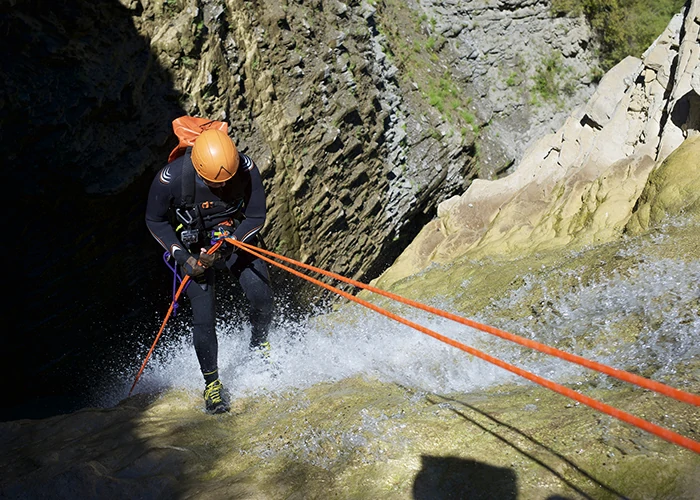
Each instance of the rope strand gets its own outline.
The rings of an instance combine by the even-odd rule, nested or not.
[[[518,375],[524,378],[588,406],[596,410],[633,425],[668,441],[700,454],[700,443],[675,432],[652,423],[549,380],[510,364],[476,349],[451,339],[373,304],[286,266],[266,257],[260,253],[272,254],[285,260],[292,260],[277,255],[272,252],[262,250],[257,247],[228,238],[228,242],[273,265],[357,303],[441,341]],[[342,278],[345,282],[355,281]],[[307,264],[297,263],[306,268]],[[333,274],[323,270],[323,274]]]
[[[242,242],[236,242],[247,250],[253,249],[258,252],[276,257],[281,260],[344,282],[402,303],[499,337],[513,342],[603,373],[622,380],[696,406],[700,406],[700,396],[695,395],[643,377],[573,354],[558,349],[536,341],[524,338],[502,330],[429,306],[342,276],[274,253]]]
[[[129,391],[128,395],[130,397],[137,383],[145,368],[148,361],[154,350],[159,339],[165,328],[167,322],[177,307],[177,302],[182,292],[187,286],[190,280],[190,276],[188,275],[182,279],[179,287],[176,292],[164,319],[154,341],[141,366]],[[223,240],[219,240],[205,253],[212,254],[223,244]]]

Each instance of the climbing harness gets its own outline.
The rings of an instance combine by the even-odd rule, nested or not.
[[[245,217],[242,211],[244,207],[244,197],[242,192],[237,191],[233,193],[232,202],[218,201],[206,201],[195,204],[196,174],[192,162],[191,147],[186,149],[183,161],[181,187],[180,202],[171,208],[172,218],[171,223],[175,228],[181,242],[188,248],[197,243],[204,237],[206,228],[212,225],[213,221],[219,219],[238,220]]]

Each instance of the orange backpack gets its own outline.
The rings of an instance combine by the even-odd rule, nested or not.
[[[187,116],[182,116],[172,121],[173,131],[179,140],[179,144],[171,151],[168,158],[168,162],[172,161],[176,158],[183,155],[188,147],[193,146],[195,140],[203,131],[211,129],[218,129],[228,134],[228,127],[227,123],[206,118]]]

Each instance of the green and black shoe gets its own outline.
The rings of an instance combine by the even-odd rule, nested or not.
[[[206,387],[203,395],[205,400],[206,411],[212,414],[216,414],[228,412],[230,409],[228,394],[220,380],[216,378],[216,380],[206,385]]]

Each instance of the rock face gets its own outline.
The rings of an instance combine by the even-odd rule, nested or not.
[[[427,13],[436,36],[444,37],[444,51],[450,67],[469,94],[474,96],[474,108],[485,126],[480,136],[479,153],[480,168],[492,174],[508,165],[517,165],[526,149],[536,140],[560,127],[574,104],[585,101],[595,89],[594,77],[600,70],[591,53],[594,43],[589,27],[578,18],[552,18],[549,1],[516,0],[502,2],[476,1],[466,2],[420,1],[420,8]]]
[[[185,0],[172,1],[125,0],[102,12],[77,2],[46,16],[30,2],[19,3],[2,14],[19,53],[8,59],[8,81],[2,98],[6,109],[3,140],[12,161],[23,161],[42,179],[48,154],[60,168],[59,182],[46,180],[46,189],[72,181],[76,189],[98,196],[123,191],[161,166],[173,139],[169,120],[183,113],[228,120],[239,147],[256,159],[269,190],[270,223],[266,229],[269,246],[303,260],[356,276],[374,275],[392,261],[433,214],[437,203],[462,191],[475,177],[493,177],[516,161],[531,141],[556,127],[569,110],[587,99],[596,87],[590,76],[596,68],[589,31],[582,18],[551,18],[548,2],[527,0],[502,3],[386,2],[376,7],[364,2],[317,1],[298,3]],[[535,92],[537,79],[547,76],[553,81],[547,97]],[[547,61],[553,65],[555,74],[545,74]]]
[[[442,202],[438,208],[438,219],[431,221],[391,268],[376,282],[385,287],[434,263],[444,263],[466,256],[494,255],[507,256],[574,244],[579,246],[610,241],[625,232],[651,171],[686,139],[689,157],[697,153],[697,137],[700,126],[700,97],[692,87],[693,76],[699,72],[698,17],[699,3],[695,1],[689,4],[687,11],[674,17],[667,29],[646,52],[641,60],[629,56],[606,74],[589,102],[573,113],[556,133],[545,136],[530,148],[513,174],[495,181],[476,179],[464,194]],[[698,163],[690,161],[682,170],[691,179],[697,176]],[[695,194],[690,186],[686,198],[675,202],[692,206]],[[640,214],[635,217],[636,224],[647,225],[650,216]]]
[[[9,219],[21,222],[11,253],[35,264],[26,269],[12,265],[7,277],[25,300],[8,314],[19,333],[5,354],[12,361],[37,342],[45,346],[35,362],[49,371],[34,385],[46,388],[58,379],[53,369],[87,380],[92,374],[80,373],[93,343],[130,355],[152,328],[144,326],[169,298],[168,272],[161,264],[162,251],[147,232],[143,219],[148,186],[175,143],[170,120],[187,113],[226,120],[240,148],[259,163],[268,192],[269,222],[263,233],[270,249],[364,281],[387,268],[433,215],[439,202],[464,191],[474,178],[495,178],[516,163],[526,146],[543,132],[551,130],[594,92],[595,52],[584,18],[551,18],[548,2],[382,2],[315,0],[306,2],[190,0],[112,0],[95,5],[79,0],[60,2],[48,10],[37,0],[4,2],[0,7],[0,30],[10,50],[1,61],[4,78],[0,91],[0,141],[8,163]],[[272,279],[283,295],[308,303],[297,282],[284,277]],[[18,373],[4,363],[7,378]]]

